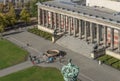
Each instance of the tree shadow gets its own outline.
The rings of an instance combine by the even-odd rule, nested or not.
[[[60,54],[58,54],[64,57],[64,56],[68,54],[64,51],[60,50]]]
[[[24,31],[14,31],[16,32],[6,33],[8,34],[3,34],[3,36],[11,35],[21,33]]]

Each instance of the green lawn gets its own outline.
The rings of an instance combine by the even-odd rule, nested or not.
[[[62,76],[59,70],[55,68],[45,68],[39,67],[35,66],[37,67],[31,67],[27,69],[14,73],[11,74],[0,78],[0,81],[64,81]]]
[[[13,65],[17,64],[21,62],[25,61],[26,56],[27,58],[28,52],[14,44],[4,39],[2,40],[0,40],[0,69],[2,69],[10,66]]]

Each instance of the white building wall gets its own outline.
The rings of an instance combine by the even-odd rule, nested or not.
[[[107,8],[120,12],[120,2],[113,1],[107,0],[86,0],[86,5],[89,6],[98,6]]]

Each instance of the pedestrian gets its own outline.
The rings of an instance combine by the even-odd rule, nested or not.
[[[43,58],[44,62],[48,62],[48,58],[47,54],[43,54]]]
[[[34,66],[35,63],[33,59],[32,63]]]
[[[37,60],[37,57],[35,56],[33,56],[34,60]]]
[[[29,57],[31,62],[33,60],[31,54]]]
[[[30,46],[28,42],[26,45],[29,46]]]
[[[63,57],[60,53],[59,57],[59,61],[61,64],[62,60],[62,56]]]

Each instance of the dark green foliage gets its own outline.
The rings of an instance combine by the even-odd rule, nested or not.
[[[120,70],[120,60],[108,55],[106,55],[99,57],[98,60],[102,61],[102,62],[115,68],[119,70]]]
[[[37,7],[36,3],[38,2],[42,2],[49,1],[51,0],[32,0],[30,4],[30,12],[31,16],[36,17],[37,17],[37,12],[38,14]]]
[[[42,37],[46,39],[51,41],[52,39],[52,34],[42,31],[37,28],[31,28],[33,29],[28,29],[28,31]]]

